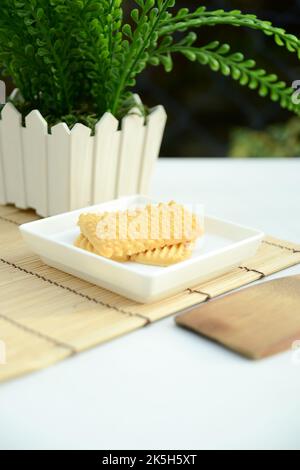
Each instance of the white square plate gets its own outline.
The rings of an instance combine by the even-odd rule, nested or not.
[[[156,201],[142,196],[130,196],[78,210],[25,224],[20,227],[21,232],[25,240],[33,251],[39,255],[45,263],[56,268],[139,302],[148,303],[162,299],[215,277],[238,265],[246,259],[254,255],[264,235],[261,231],[211,217],[204,217],[205,234],[196,245],[192,257],[187,260],[169,267],[159,267],[139,264],[131,262],[121,263],[93,254],[72,245],[79,232],[77,225],[79,214],[83,212],[94,212],[124,210]]]

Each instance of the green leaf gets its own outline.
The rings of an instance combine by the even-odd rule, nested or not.
[[[36,14],[37,21],[38,20],[40,21],[44,16],[44,12],[43,8],[38,8]]]
[[[178,18],[182,18],[186,16],[189,12],[189,9],[187,8],[183,8],[179,9],[179,10],[176,16]]]
[[[131,12],[131,18],[135,21],[133,22],[138,23],[139,19],[139,10],[137,9],[133,9]]]
[[[214,71],[218,71],[220,68],[220,63],[217,59],[213,58],[210,58],[209,62],[210,68]]]
[[[165,55],[167,56],[162,56],[160,57],[160,61],[164,67],[166,72],[170,72],[172,70],[173,66],[173,64],[172,59],[170,55]]]
[[[221,62],[220,61],[220,66],[222,74],[226,76],[229,76],[231,74],[231,70],[230,66],[225,63]]]
[[[282,46],[284,46],[285,43],[284,42],[280,36],[276,34],[274,38],[277,45]]]
[[[187,59],[188,58],[191,61],[195,61],[197,58],[197,56],[195,52],[188,50],[184,51],[183,53]]]
[[[34,48],[32,44],[27,44],[25,47],[25,53],[27,56],[31,56],[34,55]]]
[[[37,54],[42,57],[43,57],[49,54],[49,53],[48,49],[47,49],[40,47],[39,49],[38,47]]]
[[[218,50],[218,53],[221,54],[227,54],[230,50],[230,46],[227,44],[222,44]]]
[[[158,66],[160,63],[160,61],[158,57],[154,56],[153,56],[149,58],[149,64],[154,66]]]
[[[131,26],[129,24],[125,24],[122,29],[122,31],[127,37],[132,38],[132,33]]]
[[[263,97],[266,97],[268,95],[269,91],[268,87],[264,84],[261,84],[259,90],[259,95]]]
[[[232,78],[235,80],[239,80],[241,76],[241,70],[237,67],[235,65],[231,65],[231,70]]]
[[[243,86],[247,85],[249,81],[249,79],[248,75],[244,72],[243,71],[239,82],[242,86]]]

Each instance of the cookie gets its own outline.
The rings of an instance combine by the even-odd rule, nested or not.
[[[99,255],[93,246],[83,234],[80,234],[76,240],[75,239],[74,245],[79,248],[83,249],[94,254],[95,254]],[[123,257],[110,258],[112,259],[119,262],[124,262],[129,260],[129,256],[125,256]]]
[[[192,244],[186,244],[182,243],[177,245],[167,246],[159,249],[149,250],[143,253],[135,254],[130,257],[130,261],[132,261],[143,264],[159,266],[164,266],[164,267],[172,265],[190,258],[192,251]]]
[[[79,225],[82,233],[100,255],[109,258],[122,258],[147,251],[188,242],[193,241],[201,234],[201,228],[198,221],[197,216],[174,202],[167,204],[149,205],[142,209],[138,209],[134,211],[129,210],[115,213],[89,214],[82,214],[79,219]]]
[[[183,261],[187,259],[191,256],[192,252],[192,244],[177,244],[179,245],[167,246],[159,249],[149,250],[145,252],[136,254],[131,256],[127,256],[122,258],[110,258],[118,262],[131,261],[136,262],[142,264],[154,265],[159,266],[167,266]],[[91,243],[86,239],[84,235],[80,234],[73,245],[95,254],[98,254]]]

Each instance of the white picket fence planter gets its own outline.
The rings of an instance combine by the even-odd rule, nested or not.
[[[25,127],[22,127],[22,116],[11,103],[7,103],[2,110],[0,124],[0,204],[14,204],[21,209],[32,208],[41,216],[49,216],[109,200],[120,196],[138,193],[147,194],[154,165],[159,153],[167,115],[162,105],[153,108],[145,121],[139,110],[135,108],[119,122],[111,113],[105,113],[96,126],[95,135],[91,137],[91,129],[81,124],[76,124],[71,131],[65,123],[60,123],[52,127],[49,134],[47,122],[36,109],[25,117]]]

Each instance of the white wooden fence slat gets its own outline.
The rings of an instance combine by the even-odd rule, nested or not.
[[[22,136],[22,122],[21,115],[11,103],[7,103],[2,110],[2,116],[1,135],[3,156],[3,169],[6,185],[6,190],[7,202],[15,204],[17,207],[25,209],[27,205],[25,187],[25,181],[23,155]]]
[[[71,157],[70,153],[71,145],[71,133],[68,127],[65,123],[60,123],[51,128],[51,135],[48,135],[48,202],[49,214],[53,215],[69,211],[70,207],[70,181]]]
[[[152,109],[152,110],[147,119],[145,137],[141,168],[140,170],[139,185],[137,192],[141,194],[148,194],[152,175],[155,163],[158,157],[167,117],[164,107],[160,105]]]
[[[38,110],[35,110],[25,117],[25,123],[26,127],[22,129],[23,135],[24,157],[24,162],[25,176],[27,200],[28,206],[35,209],[40,216],[48,216],[48,197],[47,154],[47,141],[48,127],[47,123]]]
[[[2,132],[1,130],[2,124],[1,120],[0,122],[0,204],[5,205],[7,202],[5,184],[4,172],[3,161],[2,140]]]
[[[118,197],[118,179],[120,159],[120,153],[122,137],[122,131],[118,130],[114,135],[111,153],[110,169],[112,177],[112,183],[107,194],[108,200],[114,199]]]
[[[138,189],[138,183],[140,172],[141,159],[144,141],[145,126],[144,125],[144,118],[141,114],[139,108],[133,108],[128,115],[123,118],[122,123],[122,134],[119,161],[119,169],[117,191],[117,196],[123,196],[137,193]]]
[[[92,149],[91,129],[81,123],[77,123],[73,128],[71,132],[71,151],[70,153],[71,157],[70,180],[70,210],[73,210],[91,205],[92,177],[93,154]]]
[[[114,194],[115,188],[115,182],[116,176],[115,171],[117,156],[117,152],[112,150],[116,146],[115,137],[118,127],[118,120],[110,113],[106,112],[99,121],[96,126],[94,140],[95,138],[94,151],[94,168],[93,191],[93,203],[103,202],[111,199],[112,193]]]

